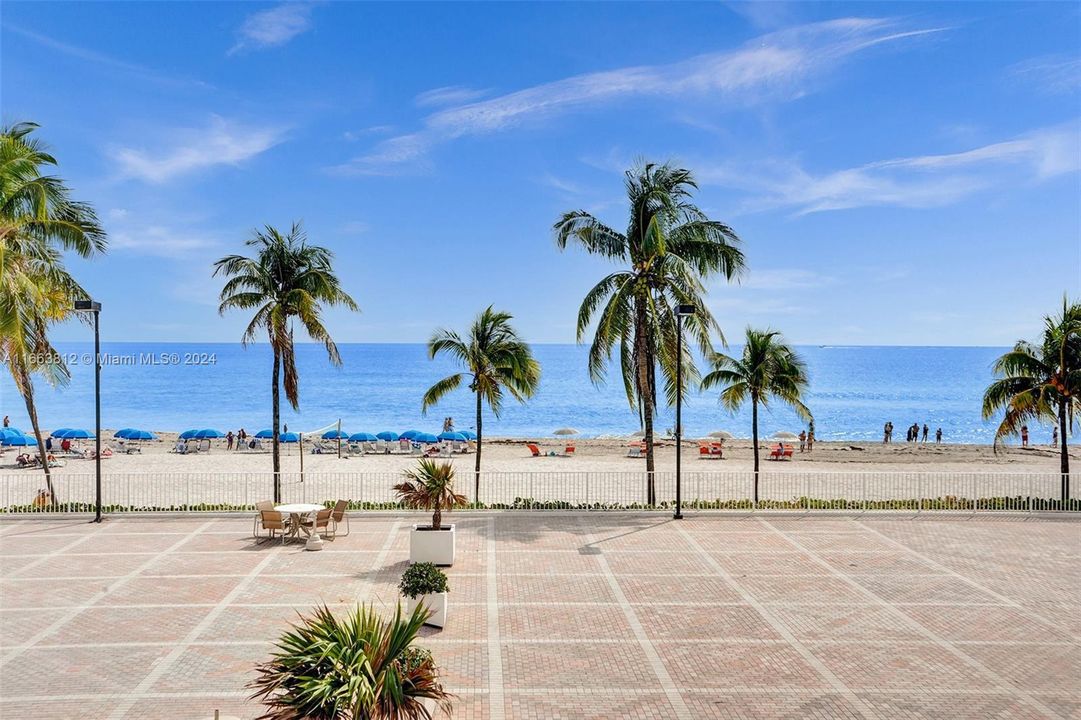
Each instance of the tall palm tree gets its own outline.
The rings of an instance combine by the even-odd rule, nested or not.
[[[53,386],[66,383],[70,377],[68,369],[48,338],[48,327],[71,317],[75,301],[89,296],[65,267],[62,253],[71,252],[86,259],[106,250],[106,236],[91,205],[71,199],[70,190],[60,177],[42,174],[58,164],[56,159],[31,135],[38,126],[32,123],[21,123],[0,129],[0,352],[24,401],[37,443],[50,497],[55,498],[51,475],[36,409],[33,376],[40,376]]]
[[[1063,502],[1070,498],[1070,473],[1067,434],[1073,428],[1075,415],[1081,408],[1081,303],[1070,303],[1064,296],[1062,313],[1059,317],[1045,316],[1043,336],[1039,343],[1019,341],[1014,348],[997,359],[992,368],[998,378],[986,389],[983,401],[983,417],[988,420],[1004,410],[1004,416],[995,434],[994,445],[996,451],[1002,439],[1015,434],[1029,420],[1057,423],[1061,440],[1060,451],[1061,495]]]
[[[770,400],[775,398],[788,405],[804,420],[813,422],[812,414],[802,401],[802,395],[808,384],[808,378],[805,363],[791,347],[786,344],[778,331],[758,330],[747,327],[743,353],[737,358],[718,353],[713,355],[711,361],[713,369],[702,380],[702,389],[721,387],[720,401],[729,410],[735,412],[749,399],[752,405],[752,430],[754,469],[753,501],[758,504],[760,463],[758,441],[758,423],[759,407],[768,407]]]
[[[719,275],[730,281],[742,273],[745,264],[736,233],[724,223],[710,219],[690,199],[697,186],[690,170],[649,163],[626,172],[625,182],[630,208],[626,233],[619,233],[582,209],[566,213],[554,224],[557,246],[563,251],[573,239],[589,252],[630,266],[610,274],[592,288],[581,303],[577,324],[577,339],[581,343],[594,317],[598,315],[587,366],[595,385],[604,382],[607,365],[617,344],[624,388],[631,408],[637,410],[645,434],[648,504],[655,504],[653,426],[657,398],[656,369],[662,370],[667,401],[674,402],[676,390],[677,335],[675,305],[694,305],[695,313],[683,322],[688,335],[705,355],[712,353],[711,333],[716,332],[723,342],[721,329],[705,304],[705,279]],[[692,352],[683,354],[686,386],[699,379]]]
[[[268,709],[257,720],[419,720],[433,717],[423,701],[433,701],[449,716],[451,695],[444,690],[433,658],[427,650],[414,645],[418,633],[430,612],[421,604],[408,616],[403,616],[400,605],[392,618],[383,619],[370,607],[359,607],[344,617],[338,618],[325,606],[317,608],[311,616],[303,616],[278,642],[273,658],[257,667],[258,676],[248,685],[256,691],[252,699],[261,699]]]
[[[427,390],[422,399],[422,411],[425,412],[442,398],[468,381],[469,390],[475,394],[477,447],[475,463],[475,488],[474,499],[478,504],[483,434],[483,404],[487,404],[497,418],[500,414],[505,390],[517,401],[523,402],[534,394],[539,384],[541,369],[528,344],[520,338],[510,323],[512,316],[506,312],[496,311],[490,306],[477,316],[465,340],[456,332],[444,329],[437,330],[428,344],[429,357],[433,359],[444,352],[456,359],[464,367],[464,372],[456,373],[440,380]]]
[[[229,309],[256,310],[242,338],[244,346],[254,341],[260,329],[266,329],[273,356],[272,375],[272,412],[274,500],[280,502],[280,387],[284,386],[286,397],[294,410],[299,409],[299,380],[295,360],[293,324],[294,317],[312,339],[324,344],[331,363],[340,367],[341,359],[336,346],[323,322],[321,305],[340,306],[358,312],[358,305],[342,288],[332,266],[333,254],[327,248],[308,244],[306,234],[299,223],[294,223],[286,235],[268,225],[261,231],[256,229],[245,244],[254,250],[254,256],[229,255],[216,262],[213,274],[229,278],[221,291],[219,311],[222,315]]]

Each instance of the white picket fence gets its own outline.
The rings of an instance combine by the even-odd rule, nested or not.
[[[772,472],[760,475],[757,505],[753,500],[753,475],[750,471],[728,472],[685,472],[682,477],[682,502],[686,509],[882,510],[1029,511],[1081,511],[1080,474],[1072,476],[1070,501],[1061,502],[1062,475],[1056,472],[1022,473],[891,472]],[[675,473],[653,472],[654,503],[649,502],[649,473],[643,472],[481,472],[478,507],[504,509],[615,509],[670,508],[675,502]],[[183,512],[245,510],[274,495],[272,473],[184,473],[162,474],[106,472],[103,476],[103,502],[106,512]],[[322,503],[346,498],[354,508],[391,509],[397,506],[393,486],[402,480],[400,473],[281,473],[281,501]],[[55,501],[49,503],[41,471],[0,474],[0,514],[39,512],[88,512],[95,499],[95,477],[93,473],[54,475]],[[475,501],[474,473],[461,472],[457,482],[458,491]]]

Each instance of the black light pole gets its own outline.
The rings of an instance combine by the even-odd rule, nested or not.
[[[674,519],[682,519],[681,504],[681,461],[682,427],[681,413],[682,397],[682,356],[683,352],[682,329],[682,321],[685,316],[692,316],[695,312],[695,306],[687,304],[682,304],[676,306],[677,326],[677,364],[676,375],[677,382],[676,411],[676,491]]]
[[[94,317],[94,334],[95,396],[95,466],[96,479],[95,518],[93,522],[100,523],[102,519],[102,488],[101,465],[101,409],[100,376],[101,367],[99,321],[101,303],[90,300],[76,300],[74,306],[74,310],[82,312],[92,312]]]

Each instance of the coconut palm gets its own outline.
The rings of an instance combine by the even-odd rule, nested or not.
[[[573,240],[589,252],[630,266],[604,277],[584,298],[577,318],[577,339],[581,343],[596,315],[596,325],[588,359],[589,374],[596,385],[603,383],[610,358],[617,345],[624,389],[631,408],[637,410],[645,434],[648,503],[655,504],[653,426],[657,397],[656,369],[661,368],[667,401],[673,404],[676,391],[677,335],[675,305],[694,305],[695,313],[683,321],[686,334],[706,356],[712,352],[711,334],[715,333],[724,341],[719,326],[704,302],[704,280],[719,274],[729,281],[743,272],[744,260],[736,233],[724,223],[711,219],[691,201],[691,191],[698,188],[689,170],[650,163],[626,172],[626,187],[630,208],[626,233],[619,233],[582,209],[564,214],[554,225],[557,245],[562,251]],[[698,375],[691,352],[684,352],[684,388],[697,381]]]
[[[468,504],[468,498],[455,492],[453,485],[455,472],[451,463],[436,463],[433,459],[425,458],[420,460],[419,465],[416,469],[404,471],[405,481],[393,487],[405,507],[416,510],[433,510],[432,529],[437,531],[441,529],[442,513]]]
[[[31,135],[38,126],[32,123],[22,123],[0,129],[0,352],[24,401],[37,443],[50,497],[55,498],[49,466],[36,409],[33,378],[38,375],[54,386],[65,384],[71,375],[47,336],[50,326],[71,317],[75,301],[89,296],[64,266],[63,252],[71,252],[88,259],[106,250],[106,237],[91,206],[71,199],[70,190],[60,177],[42,174],[58,164],[56,159]]]
[[[702,380],[702,389],[721,387],[720,401],[729,411],[736,412],[749,399],[752,406],[752,429],[754,468],[753,500],[757,505],[760,465],[758,439],[758,425],[759,407],[767,408],[771,399],[775,398],[793,409],[802,419],[813,422],[812,414],[802,401],[802,395],[808,384],[808,378],[805,363],[791,347],[786,344],[778,331],[758,330],[747,327],[742,355],[737,358],[718,353],[711,356],[712,370]]]
[[[479,503],[479,488],[483,435],[483,404],[487,404],[497,418],[500,414],[505,390],[517,401],[523,402],[534,394],[539,384],[540,366],[533,356],[530,346],[520,338],[510,323],[512,316],[505,312],[496,311],[490,306],[477,316],[465,340],[456,332],[444,329],[437,330],[428,344],[429,357],[433,359],[444,352],[456,359],[464,368],[464,372],[456,373],[440,380],[427,390],[422,400],[422,409],[424,413],[446,395],[468,381],[469,390],[475,394],[476,416],[475,501]]]
[[[997,359],[992,368],[998,378],[985,391],[982,410],[984,419],[990,419],[1004,410],[1003,418],[996,431],[994,445],[996,450],[1003,439],[1016,434],[1028,420],[1057,423],[1061,440],[1060,452],[1061,494],[1063,502],[1069,500],[1069,460],[1067,434],[1073,428],[1075,415],[1081,408],[1081,303],[1070,303],[1064,296],[1062,313],[1059,317],[1045,316],[1043,336],[1039,343],[1019,341],[1014,348]]]
[[[295,411],[299,408],[299,380],[295,360],[293,318],[314,341],[323,342],[332,365],[341,366],[341,358],[322,317],[323,305],[342,306],[354,311],[359,309],[356,303],[342,288],[332,266],[333,254],[326,248],[308,244],[306,234],[299,223],[294,223],[286,235],[268,225],[261,231],[256,229],[245,244],[254,250],[254,256],[228,255],[215,263],[213,275],[229,278],[220,293],[219,313],[223,314],[229,309],[256,310],[241,340],[245,346],[254,340],[261,329],[266,329],[273,356],[272,375],[272,448],[275,502],[280,501],[280,388],[284,386],[286,398]]]
[[[428,651],[413,644],[430,611],[420,603],[410,616],[403,616],[400,605],[391,619],[383,619],[370,607],[360,607],[339,619],[325,606],[318,608],[309,616],[305,616],[279,639],[271,659],[257,667],[258,677],[248,685],[256,691],[252,698],[261,700],[268,709],[257,720],[414,720],[433,717],[423,703],[427,700],[433,701],[449,715],[451,695],[444,690],[434,660]]]

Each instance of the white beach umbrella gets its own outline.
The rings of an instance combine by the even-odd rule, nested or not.
[[[798,440],[798,435],[787,431],[779,431],[772,434],[772,439],[783,440],[787,440],[791,441]]]
[[[643,438],[647,435],[646,434],[644,430],[641,430],[630,434],[628,437],[635,438]]]
[[[716,438],[720,439],[727,440],[733,439],[734,436],[730,433],[723,430],[720,430],[709,433],[708,437],[712,438]]]
[[[558,436],[575,435],[580,433],[577,429],[569,427],[564,427],[554,430],[552,434]]]

